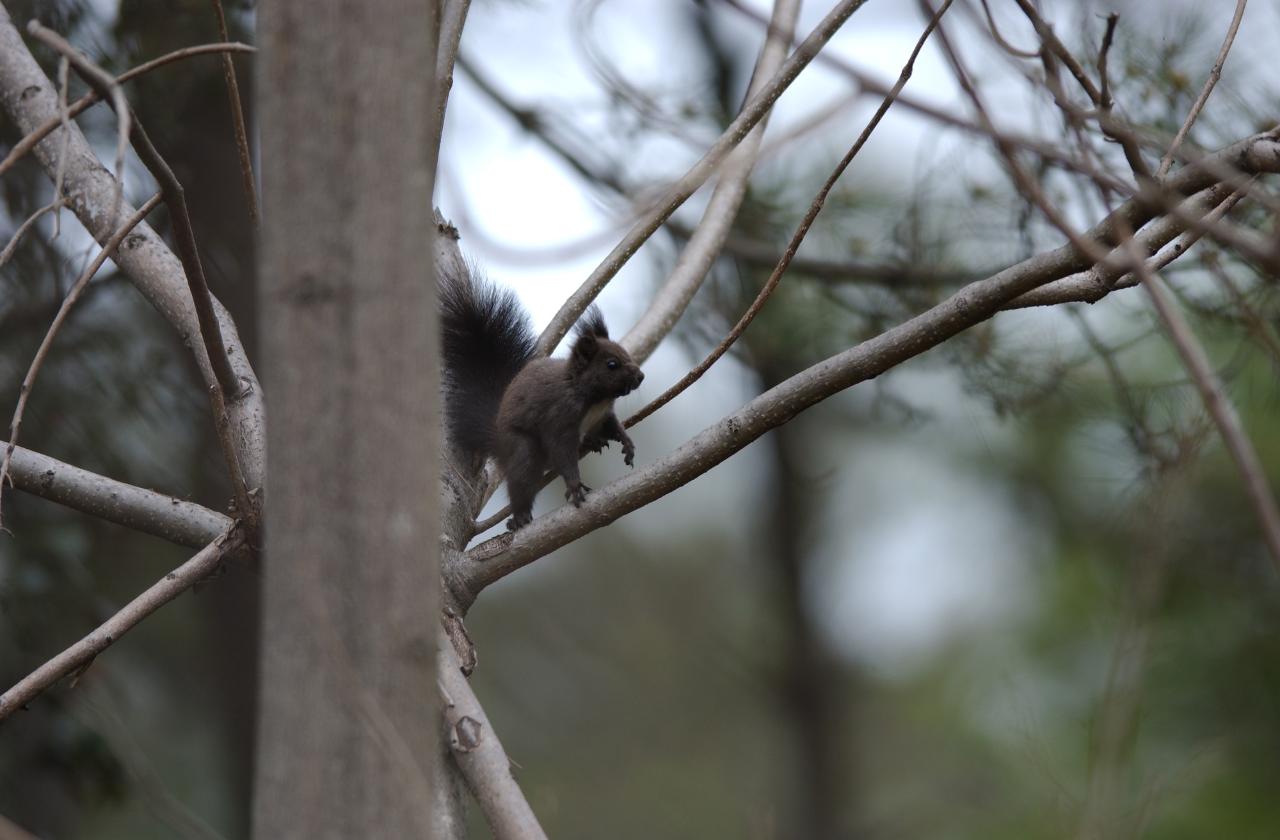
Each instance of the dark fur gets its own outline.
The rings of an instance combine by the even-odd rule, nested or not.
[[[601,313],[594,305],[578,323],[569,359],[531,359],[534,340],[527,317],[512,294],[462,278],[450,278],[441,288],[445,338],[445,364],[450,406],[449,423],[451,437],[470,455],[494,454],[507,481],[513,516],[507,525],[512,531],[530,523],[533,500],[548,469],[559,473],[566,483],[566,498],[580,506],[589,490],[581,482],[577,463],[582,454],[601,451],[611,440],[621,442],[625,463],[633,465],[635,447],[613,411],[613,401],[637,388],[644,375],[622,347],[610,339]],[[500,383],[500,400],[491,398]]]
[[[510,383],[533,356],[536,341],[527,314],[514,294],[481,280],[473,280],[469,274],[443,271],[439,283],[444,355],[443,377],[446,390],[448,436],[469,458],[480,459],[496,450],[496,419],[503,394]]]

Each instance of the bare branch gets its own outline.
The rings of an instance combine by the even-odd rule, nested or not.
[[[1198,392],[1244,479],[1246,493],[1253,506],[1274,564],[1280,572],[1280,512],[1257,454],[1222,383],[1215,372],[1204,349],[1183,317],[1176,303],[1157,276],[1149,268],[1134,248],[1132,265],[1148,295],[1169,337],[1196,385]]]
[[[449,96],[453,85],[454,69],[458,56],[460,41],[471,0],[442,0],[441,5],[435,71],[436,94],[435,105],[437,111],[432,140],[436,156],[438,157]]]
[[[140,159],[160,184],[165,203],[170,212],[171,223],[199,325],[202,342],[216,381],[210,385],[210,396],[219,440],[228,468],[239,513],[255,523],[257,508],[250,494],[239,460],[237,448],[231,434],[226,409],[227,400],[235,398],[244,387],[233,370],[203,270],[186,202],[184,189],[135,116],[131,114],[121,88],[111,76],[88,60],[59,35],[33,20],[28,25],[28,31],[35,37],[63,54],[82,77],[103,96],[112,95],[112,105],[129,131]],[[117,205],[123,200],[117,191]]]
[[[16,230],[0,254],[0,269],[4,266],[12,257],[22,239],[32,226],[44,215],[61,207],[66,203],[64,199],[55,197],[54,201],[34,211]]]
[[[749,178],[759,156],[761,144],[768,121],[767,113],[725,162],[719,179],[700,221],[680,255],[669,277],[649,307],[621,342],[637,363],[643,363],[666,335],[670,333],[703,282],[722,249],[745,196]],[[799,0],[776,0],[769,30],[761,49],[745,101],[750,102],[778,70],[792,37],[800,5]]]
[[[180,261],[145,222],[134,231],[133,246],[117,252],[115,262],[140,291],[172,325],[189,348],[207,384],[217,381],[206,353],[194,349],[201,336],[198,321]],[[0,100],[0,104],[18,131],[28,134],[57,116],[56,94],[13,25],[6,10],[0,5]],[[265,412],[256,376],[240,348],[235,324],[223,307],[214,300],[215,314],[230,351],[233,369],[245,388],[229,405],[233,439],[248,486],[262,487],[265,468]],[[67,133],[65,197],[83,225],[98,242],[105,242],[115,230],[106,226],[115,190],[115,181],[100,163],[76,124],[60,130]],[[60,161],[59,144],[50,139],[36,144],[33,151],[51,178]],[[226,49],[225,44],[207,51]]]
[[[198,553],[141,594],[91,633],[44,664],[0,696],[0,722],[7,718],[67,675],[85,668],[101,653],[146,617],[213,573],[224,559],[240,550],[246,543],[241,529],[233,529],[224,533]]]
[[[895,99],[912,75],[915,60],[929,37],[937,26],[941,17],[951,5],[952,0],[946,0],[939,10],[933,15],[901,71],[898,80],[851,147],[835,168],[814,198],[770,276],[753,302],[730,332],[706,358],[679,381],[625,421],[625,427],[632,427],[663,406],[701,377],[742,335],[779,284],[790,263],[822,208],[829,193],[891,107]]]
[[[1160,270],[1188,251],[1202,237],[1204,229],[1210,229],[1231,210],[1244,194],[1240,190],[1230,194],[1228,186],[1218,185],[1184,201],[1182,213],[1166,215],[1144,228],[1135,238],[1142,251],[1150,257],[1147,264],[1151,272]],[[1094,303],[1114,291],[1138,285],[1138,278],[1131,272],[1126,248],[1121,247],[1112,252],[1108,259],[1091,267],[1085,272],[1041,287],[1010,302],[1006,308],[1013,309],[1073,302]],[[1187,230],[1184,217],[1202,217],[1200,229]],[[1181,232],[1182,238],[1176,245],[1159,254]]]
[[[438,642],[438,670],[450,751],[496,840],[545,840],[546,835],[512,775],[510,762],[491,724],[462,671],[460,662],[449,639],[442,636]]]
[[[841,0],[796,50],[764,88],[743,110],[700,160],[669,189],[660,203],[644,215],[561,308],[539,339],[537,349],[541,355],[548,355],[600,291],[649,237],[676,209],[702,185],[728,154],[768,112],[781,94],[813,59],[849,16],[864,4],[867,0]]]
[[[189,47],[174,51],[135,67],[115,78],[116,83],[122,84],[159,67],[192,56],[229,52],[254,53],[257,48],[238,42],[208,44]],[[4,174],[11,166],[28,153],[41,141],[62,124],[61,116],[54,116],[31,130],[13,147],[0,164],[0,175]],[[102,99],[96,91],[91,90],[67,108],[67,118],[74,118]]]
[[[230,398],[239,393],[241,385],[231,367],[213,308],[185,201],[185,191],[138,121],[132,115],[121,88],[111,76],[91,62],[59,35],[33,20],[26,27],[31,35],[64,55],[81,76],[105,98],[109,94],[112,98],[112,106],[124,125],[128,126],[140,159],[160,184],[164,200],[171,213],[174,232],[196,310],[207,352],[219,385]]]
[[[1119,13],[1112,13],[1107,16],[1106,27],[1099,51],[1097,62],[1099,77],[1099,107],[1105,110],[1110,110],[1113,106],[1113,100],[1111,95],[1108,71],[1108,59],[1119,17]]]
[[[223,51],[220,57],[233,120],[233,127],[251,223],[256,227],[259,220],[259,213],[255,182],[241,99],[233,60],[229,52]],[[221,0],[212,0],[218,22],[219,34],[222,41],[226,43],[230,42],[226,20]]]
[[[1161,161],[1157,173],[1157,177],[1163,177],[1171,169],[1175,154],[1196,120],[1221,76],[1222,70],[1239,28],[1245,8],[1248,0],[1237,0],[1234,15],[1218,55],[1202,90]]]
[[[0,496],[1,500],[13,453],[18,439],[26,404],[29,398],[39,371],[48,354],[54,338],[74,305],[98,270],[114,253],[125,238],[160,201],[161,196],[157,194],[150,199],[111,237],[98,254],[69,290],[44,337],[35,355],[20,387],[18,400],[10,425],[10,438],[0,462]]]
[[[14,447],[9,476],[14,488],[93,516],[191,548],[203,547],[232,526],[232,518],[197,504],[105,477],[22,447]]]
[[[788,378],[706,429],[673,452],[592,494],[581,507],[566,505],[517,532],[493,538],[446,563],[445,576],[455,601],[464,611],[484,587],[590,531],[595,530],[693,480],[767,432],[833,394],[885,372],[991,317],[1014,299],[1038,287],[1089,267],[1094,261],[1069,242],[964,287],[939,304],[901,324]],[[1217,162],[1232,161],[1244,172],[1280,172],[1280,141],[1270,132],[1245,139],[1206,157]],[[1153,217],[1155,210],[1148,201],[1130,199],[1085,233],[1092,250],[1121,241],[1121,231],[1135,230]],[[1176,171],[1165,184],[1178,193],[1198,192],[1216,183],[1207,165],[1198,164]]]

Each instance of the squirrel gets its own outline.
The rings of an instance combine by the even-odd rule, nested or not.
[[[441,271],[439,287],[443,340],[443,377],[447,402],[446,426],[450,441],[470,459],[494,456],[507,483],[512,514],[507,526],[512,532],[530,523],[533,501],[548,470],[554,470],[565,480],[567,500],[580,507],[590,489],[582,484],[577,461],[588,452],[601,452],[611,440],[621,443],[625,463],[632,467],[636,447],[613,410],[614,400],[633,391],[643,381],[644,374],[622,346],[611,340],[601,312],[593,304],[575,326],[575,338],[568,359],[535,358],[535,336],[527,313],[514,295],[455,267],[452,271]]]

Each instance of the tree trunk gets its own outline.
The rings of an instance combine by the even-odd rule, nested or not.
[[[254,834],[261,838],[436,837],[453,834],[440,802],[439,702],[435,666],[439,609],[438,350],[430,247],[432,175],[429,156],[435,5],[424,0],[310,1],[261,3],[259,85],[263,198],[261,285],[261,343],[270,416],[258,761],[254,808]]]

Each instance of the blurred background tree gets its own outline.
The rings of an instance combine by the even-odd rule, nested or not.
[[[1099,303],[1001,314],[924,357],[823,403],[691,485],[504,581],[468,619],[482,658],[473,680],[550,837],[1272,837],[1280,815],[1272,784],[1280,754],[1277,581],[1237,474],[1139,289]],[[477,261],[518,290],[544,323],[656,187],[681,173],[737,112],[763,32],[731,2],[476,2],[469,18],[444,144],[437,202]],[[144,624],[69,691],[52,694],[0,730],[0,813],[45,837],[247,836],[251,778],[257,572],[236,567]],[[1062,237],[1014,190],[983,142],[895,110],[841,182],[791,270],[741,344],[701,383],[635,431],[642,462],[655,458],[757,392],[934,304],[965,282],[1058,244]],[[27,420],[24,444],[72,463],[223,509],[228,493],[198,380],[173,336],[130,287],[101,276],[56,346]],[[759,290],[809,201],[874,107],[833,70],[818,67],[781,101],[728,247],[678,333],[651,361],[644,396],[654,395],[717,343]],[[10,492],[0,556],[0,677],[12,683],[178,561],[182,549]],[[213,288],[252,337],[254,254],[219,67],[206,57],[140,79],[130,97],[187,188]],[[1108,67],[1118,105],[1132,122],[1172,135],[1198,94],[1235,4],[1132,2],[1042,4],[1079,56],[1094,56],[1111,8],[1122,13]],[[1276,486],[1280,451],[1273,435],[1280,353],[1275,277],[1208,241],[1164,272],[1210,352]],[[5,4],[17,22],[35,15],[116,72],[173,48],[218,39],[209,3],[127,0],[116,8],[62,1]],[[0,405],[8,405],[64,289],[78,271],[87,240],[67,213],[61,237],[27,239],[0,281]],[[1274,123],[1277,90],[1265,51],[1280,31],[1277,8],[1255,3],[1193,141],[1211,150]],[[1063,139],[1072,128],[1040,100],[1042,79],[988,44],[981,3],[960,3],[948,22],[1011,123]],[[915,8],[873,2],[854,16],[829,51],[892,79],[924,24]],[[681,211],[601,298],[612,324],[629,325],[690,235],[699,206]],[[28,161],[1,181],[10,230],[48,198],[44,176]],[[1102,205],[1058,168],[1038,171],[1042,189],[1088,225]],[[908,91],[931,102],[961,102],[939,51],[927,50]],[[1011,3],[991,3],[1004,38],[1018,45],[1036,42]],[[114,143],[114,121],[100,108],[81,120],[102,150]],[[612,459],[587,459],[583,478],[598,488],[624,469]],[[253,6],[228,4],[233,39],[252,40]],[[1248,227],[1274,224],[1246,203],[1231,217]],[[802,14],[804,32],[825,8]]]

